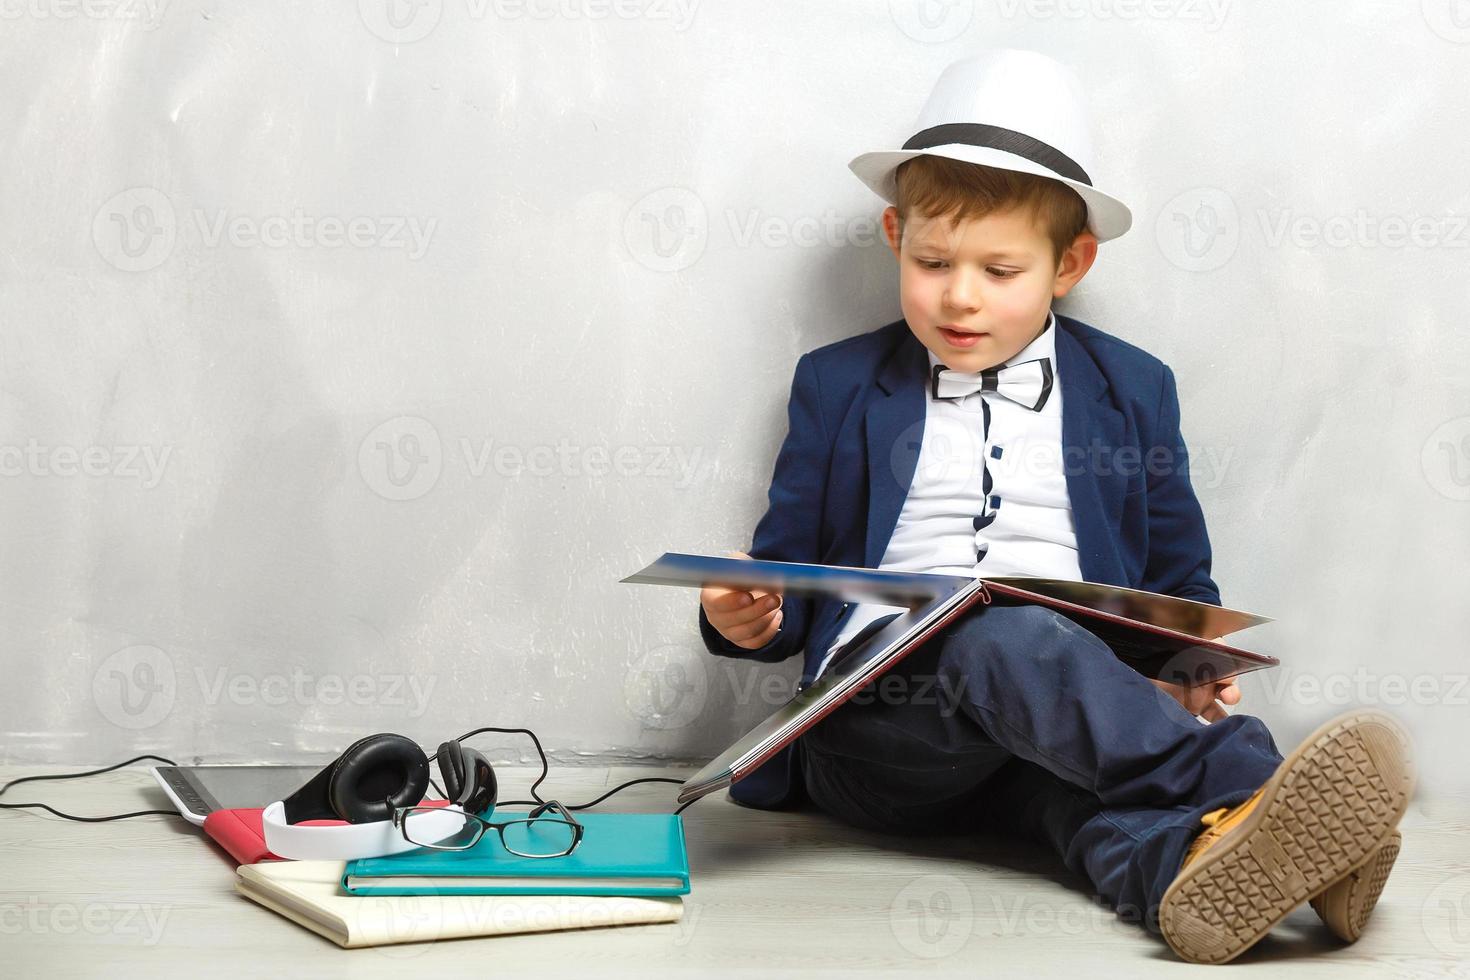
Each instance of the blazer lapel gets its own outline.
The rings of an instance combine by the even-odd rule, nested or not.
[[[925,368],[928,360],[923,345],[906,329],[903,337],[881,367],[877,377],[878,392],[865,411],[865,425],[869,489],[864,558],[864,567],[876,568],[881,560],[906,498],[916,467],[923,438],[926,409]]]
[[[1056,340],[1057,373],[1063,389],[1062,456],[1070,504],[1073,512],[1080,570],[1084,580],[1125,586],[1117,540],[1128,474],[1120,472],[1116,451],[1122,444],[1127,427],[1123,414],[1105,398],[1109,383],[1077,339],[1061,325],[1059,316]]]

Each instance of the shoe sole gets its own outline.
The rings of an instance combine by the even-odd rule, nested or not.
[[[1405,732],[1390,716],[1378,711],[1359,711],[1331,720],[1309,735],[1278,767],[1263,788],[1262,796],[1237,827],[1221,838],[1177,875],[1160,901],[1159,929],[1179,957],[1194,963],[1225,963],[1251,947],[1288,913],[1365,861],[1388,840],[1406,809],[1415,781]]]
[[[1328,927],[1338,938],[1347,943],[1355,942],[1361,935],[1375,907],[1401,848],[1402,834],[1396,829],[1389,834],[1384,845],[1372,854],[1364,864],[1350,871],[1348,875],[1311,899],[1309,904]]]

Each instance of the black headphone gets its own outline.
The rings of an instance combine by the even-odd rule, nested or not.
[[[417,743],[399,734],[380,733],[361,738],[284,801],[285,823],[292,824],[315,819],[338,819],[354,824],[391,820],[396,807],[413,806],[423,800],[430,783],[428,759]],[[436,757],[448,802],[480,816],[489,813],[497,803],[498,787],[493,767],[480,751],[463,746],[459,740],[449,740],[440,744]]]
[[[429,781],[427,760],[416,744],[400,735],[378,734],[355,742],[334,762],[282,803],[289,823],[311,819],[343,819],[353,823],[391,820],[393,805],[411,805],[420,801]],[[467,811],[484,814],[501,801],[508,805],[543,805],[547,803],[536,790],[549,774],[548,758],[533,730],[521,728],[481,727],[441,744],[436,756],[446,784],[445,794]],[[492,767],[480,752],[462,747],[463,740],[489,732],[527,735],[535,746],[542,770],[529,789],[533,800],[498,801],[497,781]],[[68,814],[42,802],[0,803],[0,810],[40,809],[67,820],[92,823],[155,815],[179,817],[179,811],[153,809],[94,816]],[[87,777],[110,772],[149,758],[173,767],[180,764],[160,755],[145,754],[102,768],[82,772],[25,776],[0,784],[0,796],[20,783]],[[667,777],[640,777],[620,784],[588,803],[568,806],[571,811],[590,808],[631,785],[655,782],[681,784],[685,781]],[[388,749],[372,749],[373,757],[358,757],[356,750],[380,739],[393,743]],[[672,811],[677,815],[703,797],[694,797]],[[334,777],[339,768],[348,778]],[[395,804],[395,796],[408,802]]]

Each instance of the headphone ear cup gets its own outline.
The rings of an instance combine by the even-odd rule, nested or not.
[[[438,763],[445,782],[445,793],[450,803],[459,805],[468,812],[483,815],[493,809],[498,797],[498,784],[493,768],[484,755],[477,750],[464,747],[457,740],[442,743],[437,754]]]
[[[344,761],[353,755],[362,745],[381,736],[375,735],[359,739],[351,744],[336,758],[315,775],[303,786],[282,802],[286,824],[292,824],[308,820],[327,819],[346,819],[335,807],[331,799],[332,783]]]
[[[391,819],[394,807],[414,805],[422,800],[428,788],[429,770],[427,758],[416,743],[402,735],[383,733],[367,737],[353,744],[334,765],[327,790],[328,802],[337,816],[350,823],[364,823]]]
[[[461,795],[466,787],[467,767],[465,751],[458,741],[451,740],[441,743],[436,754],[437,763],[444,782],[444,790],[449,803],[454,804],[461,803]]]
[[[465,749],[465,757],[470,776],[462,804],[464,810],[479,815],[488,815],[494,808],[498,799],[498,784],[496,775],[492,766],[482,753],[474,749]]]

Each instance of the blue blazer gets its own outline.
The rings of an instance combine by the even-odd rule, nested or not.
[[[1220,604],[1219,592],[1210,575],[1211,551],[1202,511],[1189,480],[1187,451],[1180,432],[1180,409],[1173,371],[1154,355],[1080,321],[1058,314],[1055,353],[1058,381],[1064,389],[1062,421],[1063,462],[1083,579]],[[798,359],[788,405],[788,431],[776,459],[765,513],[756,526],[748,553],[755,559],[878,567],[897,522],[918,460],[929,392],[927,352],[902,319],[876,330],[817,348]],[[829,598],[785,596],[782,628],[764,647],[746,651],[717,633],[700,607],[698,628],[711,654],[778,663],[805,650],[802,686],[809,684],[853,604]],[[737,803],[770,810],[795,805],[805,798],[799,753],[791,745],[729,788]]]

